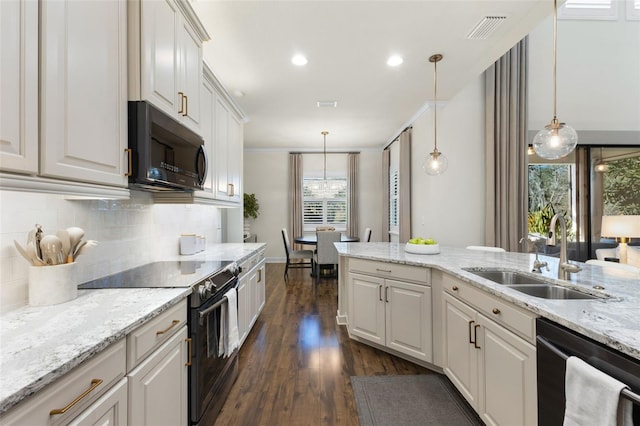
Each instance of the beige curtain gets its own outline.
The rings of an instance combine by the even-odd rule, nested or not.
[[[389,230],[390,220],[390,178],[389,174],[390,162],[390,152],[388,148],[382,151],[382,168],[383,172],[382,175],[383,179],[382,186],[383,195],[382,212],[383,215],[382,220],[382,242],[390,242]]]
[[[527,234],[528,188],[527,143],[527,97],[528,39],[524,38],[508,52],[485,71],[486,151],[486,212],[485,237],[487,245],[502,247],[508,251],[520,251],[519,240]]]
[[[398,205],[399,225],[399,243],[406,243],[411,237],[411,137],[412,129],[408,128],[400,134],[399,141],[399,201]]]
[[[303,196],[303,165],[302,167],[303,157],[301,153],[289,153],[289,167],[290,171],[289,176],[289,234],[292,241],[295,237],[303,235],[303,216],[302,212]],[[293,243],[291,249],[296,250],[302,249],[302,245]]]
[[[348,153],[348,173],[347,177],[348,195],[348,208],[347,231],[347,235],[354,236],[359,236],[359,186],[358,178],[359,168],[359,153]]]

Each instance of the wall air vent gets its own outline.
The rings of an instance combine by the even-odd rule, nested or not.
[[[336,108],[337,106],[337,101],[317,101],[317,107],[320,108]]]
[[[500,24],[506,20],[507,16],[485,16],[476,25],[466,36],[467,39],[487,39],[497,28]]]

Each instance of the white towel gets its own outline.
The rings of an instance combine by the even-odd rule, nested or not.
[[[238,315],[237,304],[237,296],[236,289],[232,288],[224,294],[228,302],[222,305],[221,313],[219,356],[229,357],[232,353],[239,345]]]
[[[630,400],[620,397],[620,392],[628,386],[577,358],[572,356],[567,359],[566,366],[565,388],[566,406],[563,426],[614,426],[618,425],[625,426],[632,426],[632,404]]]

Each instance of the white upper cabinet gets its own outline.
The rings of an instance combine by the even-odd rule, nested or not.
[[[41,98],[40,143],[41,176],[46,176],[114,186],[127,186],[125,149],[127,145],[127,124],[126,7],[126,0],[84,2],[69,0],[52,2],[48,1],[40,3],[41,35],[40,94]]]
[[[37,1],[13,0],[2,0],[0,6],[0,170],[33,174],[38,172],[38,10]]]
[[[129,2],[129,63],[131,80],[129,84],[129,97],[133,100],[147,100],[200,135],[200,94],[202,82],[202,42],[209,40],[209,36],[186,0],[135,0]]]

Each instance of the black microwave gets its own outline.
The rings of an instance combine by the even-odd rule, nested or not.
[[[203,138],[146,101],[128,101],[128,141],[130,160],[130,168],[129,185],[134,188],[155,191],[164,191],[173,190],[188,191],[202,188],[207,174],[207,160]]]

